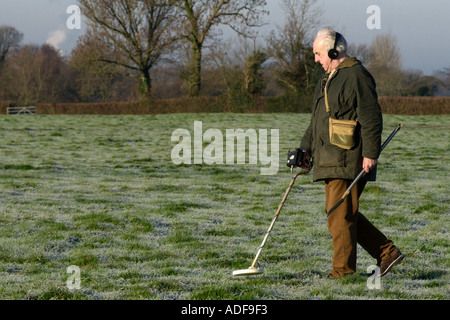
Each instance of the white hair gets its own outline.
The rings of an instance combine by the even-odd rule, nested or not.
[[[325,27],[318,31],[316,39],[321,38],[322,38],[324,42],[326,51],[333,49],[336,37],[336,31],[330,27]],[[341,36],[338,42],[337,41],[336,50],[340,53],[347,53],[348,47],[348,45],[346,39],[345,39],[342,34]]]

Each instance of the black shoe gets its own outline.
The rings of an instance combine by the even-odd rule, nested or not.
[[[398,252],[389,258],[385,260],[381,261],[380,266],[380,272],[379,276],[382,277],[386,275],[392,268],[394,266],[401,262],[404,258],[404,256],[399,250]]]

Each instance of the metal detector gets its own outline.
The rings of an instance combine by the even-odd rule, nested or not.
[[[233,272],[233,276],[241,276],[258,275],[263,273],[263,269],[259,267],[259,265],[257,261],[262,250],[268,238],[268,237],[272,230],[277,219],[286,200],[290,191],[295,183],[296,178],[300,175],[306,174],[310,172],[310,169],[298,172],[293,176],[291,181],[284,195],[282,200],[272,221],[269,227],[259,248],[258,248],[256,256],[252,264],[249,268],[245,269],[237,270]],[[293,172],[293,167],[291,167],[291,172]]]

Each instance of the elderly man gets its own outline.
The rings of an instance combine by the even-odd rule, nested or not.
[[[325,75],[317,85],[315,91],[311,122],[302,139],[300,149],[313,158],[314,168],[313,181],[325,181],[326,207],[327,212],[336,204],[363,167],[367,174],[353,189],[346,199],[328,218],[328,228],[332,236],[333,258],[333,267],[328,277],[339,278],[356,271],[356,246],[358,242],[373,258],[377,259],[377,264],[380,268],[380,276],[387,274],[395,264],[399,263],[404,257],[389,239],[374,226],[358,211],[359,198],[367,182],[375,180],[377,161],[381,148],[382,116],[375,88],[375,81],[359,61],[347,55],[347,42],[342,35],[327,27],[319,31],[313,45],[316,62],[320,63],[325,71]],[[352,130],[340,144],[333,140],[334,134],[329,134],[331,129],[348,128]],[[346,120],[350,122],[333,126],[330,119],[339,121]]]

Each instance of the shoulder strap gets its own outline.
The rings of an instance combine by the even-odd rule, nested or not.
[[[327,90],[329,83],[332,78],[335,74],[337,69],[334,69],[329,76],[327,81],[325,85],[324,92],[325,102],[327,114],[328,112],[330,115],[330,110],[328,101]]]

